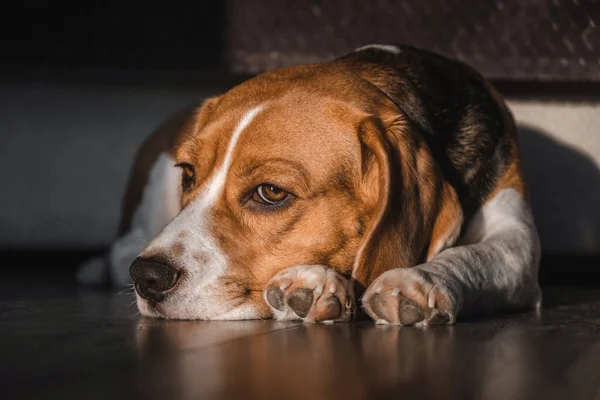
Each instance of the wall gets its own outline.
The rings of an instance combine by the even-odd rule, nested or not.
[[[187,79],[183,76],[174,84],[149,77],[142,79],[122,74],[110,78],[101,74],[93,79],[36,79],[23,77],[7,79],[0,83],[0,181],[3,187],[0,197],[0,248],[97,248],[106,246],[116,233],[120,200],[134,152],[146,135],[174,110],[187,104],[200,102],[204,97],[227,90],[236,80],[204,78]],[[600,253],[600,138],[597,131],[600,124],[600,101],[562,101],[513,99],[508,102],[519,123],[526,172],[532,191],[532,199],[545,251],[569,253]]]

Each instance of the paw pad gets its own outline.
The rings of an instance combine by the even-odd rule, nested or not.
[[[266,295],[266,299],[269,304],[274,308],[280,311],[284,311],[284,294],[282,290],[277,287],[274,287],[267,290]]]
[[[397,269],[388,271],[375,280],[367,290],[363,299],[363,305],[366,312],[377,322],[405,326],[416,325],[441,325],[454,323],[454,308],[447,291],[440,285],[435,284],[433,278],[417,268],[403,269]]]
[[[308,289],[298,289],[291,293],[288,298],[287,303],[288,305],[298,316],[303,318],[307,316],[309,311],[312,306],[313,300],[313,291]]]
[[[335,321],[349,321],[353,313],[354,303],[353,292],[349,281],[334,270],[321,265],[297,266],[286,269],[277,274],[267,283],[264,298],[272,309],[274,317],[279,320],[289,320],[300,319],[306,322]]]

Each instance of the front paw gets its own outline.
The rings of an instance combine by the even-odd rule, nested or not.
[[[274,318],[278,320],[301,320],[305,322],[342,322],[349,321],[355,309],[355,304],[353,290],[350,282],[334,270],[321,265],[310,265],[308,266],[296,266],[285,269],[271,278],[265,288],[264,297],[271,308]]]
[[[416,268],[399,268],[387,271],[379,277],[370,285],[362,299],[363,306],[366,312],[376,323],[398,325],[413,325],[420,326],[454,324],[457,313],[457,301],[453,297],[450,290],[439,280],[429,273]]]

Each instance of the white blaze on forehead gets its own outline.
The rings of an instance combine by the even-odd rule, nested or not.
[[[207,185],[199,200],[206,203],[213,203],[218,197],[223,190],[227,174],[231,165],[233,152],[242,133],[252,121],[258,113],[262,110],[263,106],[259,106],[252,109],[245,114],[237,125],[230,140],[223,163]]]

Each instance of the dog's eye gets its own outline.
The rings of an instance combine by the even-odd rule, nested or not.
[[[281,203],[289,197],[289,193],[282,189],[276,186],[269,184],[260,184],[256,189],[253,195],[253,200],[260,203],[267,205],[276,205]]]
[[[182,172],[182,187],[184,191],[189,189],[194,184],[195,180],[195,173],[193,165],[188,163],[180,163],[175,165],[180,168],[181,168]]]

